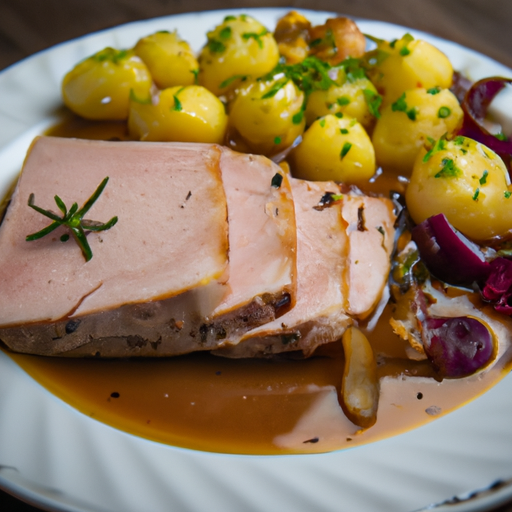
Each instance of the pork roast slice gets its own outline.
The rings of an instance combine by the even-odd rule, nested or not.
[[[301,351],[307,357],[320,345],[338,340],[349,325],[354,322],[354,318],[367,316],[379,302],[386,286],[394,235],[394,215],[391,201],[380,198],[371,198],[355,193],[343,194],[341,199],[324,208],[318,208],[321,198],[329,192],[339,195],[339,186],[332,182],[307,182],[291,178],[295,206],[297,230],[297,292],[295,305],[289,312],[272,322],[249,331],[239,342],[217,349],[214,354],[228,357],[263,357],[284,352]]]
[[[28,157],[5,222],[0,228],[0,240],[12,240],[10,256],[3,251],[0,262],[2,285],[17,292],[6,294],[0,307],[3,323],[0,328],[0,339],[13,350],[50,355],[86,356],[167,356],[214,348],[230,337],[238,337],[249,329],[275,318],[276,310],[293,288],[295,237],[292,200],[286,178],[280,191],[271,186],[271,179],[280,169],[264,159],[242,156],[215,145],[104,142],[43,138],[36,141]],[[35,191],[36,204],[49,209],[55,191],[67,203],[84,201],[106,175],[110,176],[110,182],[95,206],[90,210],[88,218],[104,221],[117,214],[120,222],[109,231],[88,236],[94,257],[87,264],[74,242],[60,243],[60,229],[50,239],[27,243],[23,236],[46,225],[25,205],[28,194]],[[259,218],[261,240],[272,239],[263,245],[280,247],[265,255],[268,263],[281,261],[281,280],[277,287],[269,280],[276,277],[275,271],[258,289],[243,290],[243,283],[226,285],[227,228],[225,190],[230,197],[227,207],[232,217]],[[228,173],[220,170],[233,159],[238,164],[232,169],[244,174],[243,166],[253,161],[251,172],[244,175],[246,191],[256,182],[261,191],[258,201],[234,201]],[[243,230],[229,230],[230,258],[237,262],[236,247],[244,247],[248,226]],[[269,203],[286,213],[278,220],[268,211]],[[85,197],[76,197],[77,184],[83,186]],[[253,243],[253,259],[262,257]],[[17,307],[12,306],[10,297],[17,297]],[[41,267],[42,271],[32,271],[31,265]],[[107,272],[108,280],[102,279],[101,271]],[[41,299],[46,309],[37,309]],[[15,310],[22,310],[18,317],[12,316]],[[234,292],[238,293],[237,300],[230,299]],[[24,225],[31,214],[30,226]]]

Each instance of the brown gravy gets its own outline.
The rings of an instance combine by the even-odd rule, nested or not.
[[[345,417],[337,400],[343,369],[343,355],[340,345],[335,343],[308,360],[230,360],[208,354],[196,354],[166,359],[144,359],[113,360],[50,358],[8,353],[29,375],[55,395],[87,416],[129,433],[162,443],[199,450],[243,454],[276,454],[329,451],[364,444],[395,435],[426,423],[470,401],[500,380],[511,368],[512,362],[504,357],[490,370],[462,380],[446,380],[441,383],[432,379],[429,364],[407,360],[405,343],[390,331],[387,309],[374,331],[367,334],[380,361],[381,392],[377,425],[363,432]],[[126,127],[121,123],[92,123],[73,118],[48,131],[49,135],[91,138],[126,139]],[[404,185],[386,182],[381,188],[399,188]]]

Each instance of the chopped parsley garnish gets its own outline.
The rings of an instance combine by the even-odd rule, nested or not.
[[[198,84],[198,82],[199,68],[198,68],[190,70],[190,71],[194,76],[194,84]]]
[[[460,176],[461,172],[459,168],[455,166],[453,159],[446,158],[441,161],[443,166],[439,172],[435,176],[435,178],[439,178],[456,177]]]
[[[185,88],[183,87],[177,91],[176,95],[173,95],[174,102],[174,106],[169,110],[174,111],[180,112],[183,108],[181,101],[178,98],[178,94]]]
[[[503,141],[507,141],[508,139],[506,135],[502,132],[499,133],[494,136],[499,140]]]
[[[208,41],[207,46],[210,52],[213,53],[222,53],[226,50],[226,46],[221,41],[211,38]]]
[[[344,106],[349,104],[351,102],[350,98],[346,96],[343,96],[336,99],[336,103],[340,106]]]
[[[507,199],[511,197],[512,193],[512,192],[508,191],[504,191],[504,197]]]
[[[406,114],[410,120],[414,121],[416,118],[417,111],[415,107],[409,109],[405,99],[406,97],[405,91],[399,99],[395,101],[392,105],[392,111],[397,111],[406,113]]]
[[[224,40],[229,39],[232,35],[232,30],[230,26],[227,26],[222,29],[221,30],[219,33],[220,38]]]
[[[325,118],[321,118],[319,121],[319,124],[322,128],[325,127],[326,122]]]
[[[439,108],[438,113],[438,117],[442,119],[445,118],[446,118],[451,114],[451,110],[450,108],[446,106],[443,106]]]
[[[343,119],[343,113],[339,112],[338,112],[334,114],[336,117],[341,119],[342,117]]]
[[[220,89],[227,87],[233,83],[235,81],[239,79],[242,81],[244,81],[247,79],[247,75],[235,75],[223,81],[219,86]]]
[[[266,99],[271,98],[277,94],[288,82],[287,78],[283,79],[285,80],[281,80],[274,83],[271,87],[262,97],[262,99]]]
[[[400,49],[399,54],[402,56],[406,56],[410,54],[411,52],[407,46],[410,42],[414,40],[413,36],[411,34],[407,33],[402,37],[401,41],[405,42],[404,43],[404,46]]]
[[[242,38],[247,41],[252,38],[253,39],[257,42],[259,47],[263,49],[263,41],[260,39],[267,34],[269,32],[265,29],[258,33],[250,32],[242,34]]]
[[[380,112],[379,110],[382,103],[382,96],[375,92],[369,89],[364,89],[363,92],[366,103],[371,114],[376,118],[380,118]]]
[[[489,174],[487,170],[484,170],[482,177],[479,180],[480,185],[482,185],[486,184],[488,175]]]
[[[303,119],[304,115],[304,111],[302,109],[301,111],[295,114],[292,118],[292,122],[297,125],[301,123]]]
[[[340,154],[340,158],[342,159],[347,155],[350,150],[352,146],[353,145],[349,142],[345,142],[343,146]]]
[[[345,134],[344,135],[349,133],[349,130],[345,128],[341,128],[340,131],[341,134]]]
[[[432,156],[434,154],[439,151],[444,150],[446,147],[446,138],[442,137],[436,141],[435,142],[432,138],[428,137],[428,140],[432,147],[431,148],[425,155],[423,158],[423,162],[426,163]]]
[[[274,144],[278,145],[278,143],[279,145],[282,141],[281,137],[277,136],[274,139]]]
[[[227,17],[226,15],[223,21],[225,22],[232,21],[236,20],[236,16],[231,15],[227,15]]]
[[[478,187],[475,191],[474,195],[472,197],[473,200],[476,201],[478,200],[479,192],[480,194],[480,190]]]
[[[57,228],[61,226],[68,227],[81,249],[86,261],[89,261],[93,255],[85,233],[87,231],[94,231],[96,232],[108,230],[116,224],[118,220],[117,215],[105,223],[83,219],[84,216],[90,209],[102,193],[108,182],[109,178],[107,176],[100,184],[93,194],[79,210],[76,201],[68,210],[61,198],[55,194],[54,199],[57,206],[64,216],[60,217],[52,212],[39,207],[34,204],[35,194],[30,194],[28,201],[28,206],[54,221],[50,225],[43,229],[26,237],[26,241],[32,241],[40,239],[52,232]],[[64,242],[66,238],[64,234],[60,239]]]
[[[428,94],[435,95],[441,92],[441,89],[438,87],[434,87],[427,89],[427,91],[426,91]]]

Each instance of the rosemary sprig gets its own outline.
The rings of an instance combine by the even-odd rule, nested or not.
[[[42,238],[50,233],[60,226],[65,226],[69,228],[76,241],[81,249],[87,262],[92,258],[93,254],[86,237],[86,231],[93,231],[97,232],[107,230],[114,226],[118,220],[117,216],[113,217],[106,223],[83,219],[84,216],[90,209],[102,193],[108,182],[109,178],[107,176],[101,183],[93,194],[79,210],[77,202],[73,203],[69,210],[59,196],[55,195],[54,199],[63,216],[61,217],[51,211],[43,209],[34,204],[35,195],[31,193],[28,200],[28,206],[45,216],[53,220],[52,224],[35,233],[27,236],[25,241],[33,241]]]

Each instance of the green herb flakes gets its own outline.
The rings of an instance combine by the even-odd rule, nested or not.
[[[345,142],[343,146],[340,154],[340,158],[343,159],[348,153],[352,147],[352,144],[349,142]]]
[[[486,184],[488,175],[489,174],[487,170],[484,170],[482,177],[479,180],[480,185],[482,185]]]
[[[435,178],[444,178],[457,177],[461,175],[461,170],[455,166],[454,159],[446,158],[441,161],[443,166],[439,172],[435,176]]]
[[[438,117],[442,119],[446,118],[451,115],[451,110],[449,107],[445,106],[441,106],[438,111]]]

